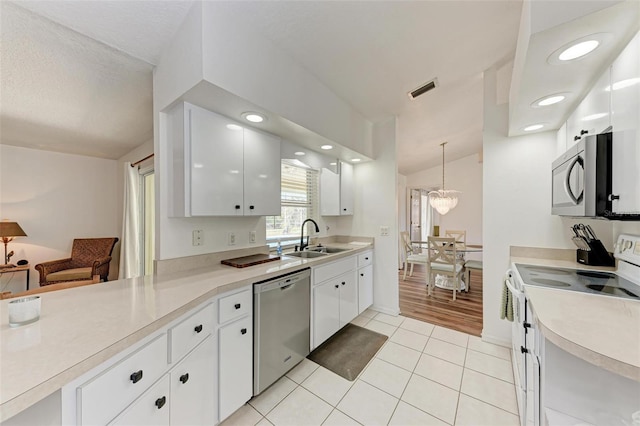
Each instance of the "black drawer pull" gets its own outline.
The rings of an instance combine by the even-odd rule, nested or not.
[[[367,257],[365,257],[365,260],[369,260],[369,258]]]
[[[184,384],[189,380],[189,375],[190,374],[186,373],[181,376],[180,376],[179,380]]]
[[[364,273],[361,273],[360,276],[364,277]]]
[[[340,283],[344,286],[346,283],[347,282],[344,282]]]
[[[336,283],[335,288],[339,288],[339,284],[338,286]]]
[[[347,211],[347,209],[345,208],[343,208],[343,211]]]
[[[140,371],[135,372],[130,375],[130,379],[134,384],[141,380],[143,377],[143,370],[138,370]]]
[[[158,398],[155,402],[155,404],[158,409],[161,409],[166,403],[166,396],[162,396],[164,397]]]
[[[242,328],[241,330],[241,334],[243,335],[247,333],[247,329],[246,328]]]
[[[239,205],[235,205],[235,209],[239,209],[242,207]]]
[[[194,329],[194,330],[196,333],[200,333],[202,331],[203,327],[203,325],[201,324],[197,326]]]
[[[240,309],[241,305],[242,304],[238,303],[234,305],[235,309]]]
[[[249,210],[251,210],[255,209],[254,208],[253,204],[252,206],[251,204],[249,208],[251,209]]]

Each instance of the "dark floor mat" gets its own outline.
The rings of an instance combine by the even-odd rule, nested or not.
[[[352,324],[348,324],[312,352],[307,358],[330,370],[344,378],[350,381],[354,380],[382,346],[388,337],[376,332]]]

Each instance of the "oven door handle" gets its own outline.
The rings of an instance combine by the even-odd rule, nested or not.
[[[507,287],[514,297],[518,297],[522,295],[522,291],[518,290],[511,282],[512,272],[509,270],[504,280]]]

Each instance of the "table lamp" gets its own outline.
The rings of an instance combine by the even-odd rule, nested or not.
[[[13,254],[13,250],[7,255],[7,247],[8,243],[12,241],[16,237],[23,236],[27,236],[26,234],[17,222],[1,221],[0,224],[0,236],[4,245],[4,265],[0,265],[0,267],[6,267],[13,266],[8,263],[10,258]]]

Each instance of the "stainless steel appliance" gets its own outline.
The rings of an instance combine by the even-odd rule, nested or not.
[[[609,132],[596,135],[586,136],[552,163],[552,214],[564,216],[587,217],[599,217],[615,220],[640,220],[640,149],[633,134],[629,132]]]
[[[310,269],[308,268],[261,282],[254,283],[254,366],[253,370],[254,384],[253,392],[256,396],[276,381],[306,357],[310,352]]]
[[[542,377],[544,370],[541,360],[541,348],[543,340],[536,329],[531,310],[525,292],[525,286],[543,287],[560,291],[565,290],[591,294],[595,297],[613,297],[634,300],[640,302],[640,236],[635,235],[621,234],[618,238],[613,254],[618,260],[618,269],[614,272],[550,267],[515,263],[512,270],[507,271],[505,281],[514,298],[514,319],[512,329],[512,355],[521,424],[538,426],[545,423],[542,405],[543,397]],[[573,377],[569,382],[578,382],[586,379]],[[584,389],[589,388],[590,384],[584,383]]]

